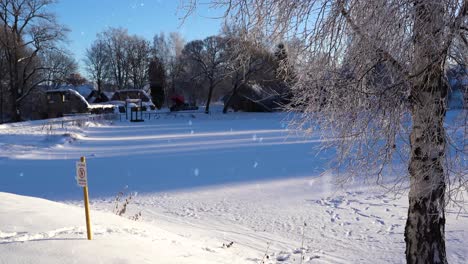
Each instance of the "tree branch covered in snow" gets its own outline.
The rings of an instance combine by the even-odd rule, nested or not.
[[[328,145],[338,147],[341,165],[345,165],[360,174],[377,175],[381,177],[384,167],[398,160],[408,160],[408,135],[412,120],[408,114],[412,103],[411,87],[429,66],[414,67],[411,63],[414,59],[415,39],[413,27],[415,22],[414,7],[417,3],[405,0],[389,1],[309,1],[261,0],[217,0],[210,2],[213,8],[225,8],[227,21],[244,28],[250,40],[264,41],[265,37],[273,43],[286,39],[301,39],[304,44],[295,62],[297,73],[297,82],[294,86],[294,101],[288,108],[297,113],[293,126],[312,131],[318,127],[329,141]],[[448,68],[451,63],[466,64],[467,45],[463,45],[464,28],[467,23],[466,14],[466,1],[442,0],[444,27],[440,29],[442,43],[437,43],[439,54],[434,54],[432,63],[441,63],[442,67]],[[183,1],[189,12],[193,12],[200,1]],[[466,154],[466,147],[460,147],[455,159],[459,159]],[[463,173],[463,167],[450,169],[461,177],[467,177]],[[450,47],[449,57],[442,55]],[[459,140],[457,144],[465,144]]]
[[[449,86],[445,71],[457,63],[466,69],[466,32],[468,0],[378,0],[374,1],[354,0],[293,1],[285,0],[212,0],[212,6],[225,8],[227,21],[245,29],[250,39],[256,40],[268,37],[272,43],[294,38],[302,40],[304,46],[295,64],[297,73],[293,88],[294,97],[288,109],[294,113],[293,126],[311,132],[320,131],[327,145],[337,150],[337,169],[344,172],[343,182],[353,180],[355,176],[377,176],[378,182],[385,175],[398,173],[408,175],[410,185],[408,218],[405,231],[407,263],[446,263],[444,232],[446,200],[457,199],[457,193],[464,193],[468,188],[466,159],[468,149],[466,143],[467,111],[460,111],[461,117],[458,127],[446,127],[445,118],[453,118],[452,112],[447,116]],[[406,174],[402,168],[391,171],[404,160],[408,165]],[[198,4],[197,0],[187,2],[189,13]]]

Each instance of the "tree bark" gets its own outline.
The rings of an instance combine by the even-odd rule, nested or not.
[[[3,87],[1,83],[0,84],[0,124],[3,124],[4,122],[4,118],[3,114],[4,116],[3,110],[4,100],[4,96]]]
[[[15,89],[14,88],[11,92],[11,99],[10,99],[12,103],[11,104],[11,121],[14,122],[20,122],[21,120],[21,119],[19,111],[19,104],[17,100],[19,96],[17,90]]]
[[[226,114],[231,103],[233,97],[235,96],[234,93],[232,93],[227,100],[224,105],[223,109],[222,113],[223,111],[223,114]]]
[[[439,82],[437,91],[421,92],[417,98],[421,101],[415,104],[412,111],[413,121],[413,129],[410,136],[411,154],[409,167],[410,179],[409,206],[405,231],[406,253],[407,263],[447,263],[445,247],[445,192],[446,186],[444,169],[443,165],[446,145],[443,123],[445,115],[445,96],[441,95],[446,88]]]
[[[210,83],[208,96],[205,109],[205,113],[208,114],[209,114],[209,108],[212,96],[212,95],[214,88],[214,84],[212,79],[210,79]]]
[[[438,0],[415,0],[414,46],[415,50],[412,65],[413,73],[415,77],[411,80],[412,84],[410,97],[412,120],[412,131],[410,137],[411,154],[409,164],[410,184],[408,216],[405,229],[406,259],[408,264],[447,263],[445,244],[445,191],[446,187],[444,167],[444,162],[446,147],[446,133],[443,125],[446,112],[446,99],[448,86],[444,79],[444,69],[443,64],[447,56],[446,52],[440,49],[443,39],[444,11]]]
[[[235,84],[232,92],[228,99],[225,103],[223,109],[223,113],[226,114],[230,105],[232,101],[232,98],[237,95],[238,84]]]
[[[11,121],[13,122],[17,122],[21,121],[20,115],[19,112],[19,104],[18,99],[20,98],[22,90],[23,90],[20,83],[19,72],[20,70],[18,60],[19,56],[17,51],[15,47],[14,51],[14,55],[15,54],[12,68],[10,68],[11,73],[10,77],[11,107]]]

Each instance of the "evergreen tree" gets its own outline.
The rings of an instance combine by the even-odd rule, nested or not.
[[[165,67],[159,58],[155,57],[150,63],[149,68],[149,78],[151,94],[153,102],[159,110],[163,106],[165,95],[164,97],[164,93],[166,84]]]

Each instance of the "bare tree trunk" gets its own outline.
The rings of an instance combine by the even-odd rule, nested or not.
[[[410,139],[411,145],[411,157],[409,167],[410,179],[409,208],[405,231],[406,253],[407,263],[447,263],[445,247],[445,192],[446,184],[443,164],[445,155],[445,131],[443,125],[445,114],[445,105],[443,93],[446,88],[434,79],[434,91],[421,92],[418,97],[419,103],[415,103],[412,113],[413,119],[413,128]]]
[[[412,118],[413,126],[410,137],[411,153],[409,165],[410,183],[408,216],[405,229],[406,255],[407,263],[411,264],[442,263],[447,263],[445,244],[445,191],[446,187],[444,167],[444,162],[446,147],[446,133],[443,125],[446,112],[446,106],[447,84],[444,80],[443,63],[446,59],[446,55],[440,49],[442,41],[443,23],[443,8],[437,0],[415,0],[415,11],[414,38],[415,48],[413,66],[415,77],[411,89]]]
[[[226,114],[229,107],[232,101],[232,98],[237,95],[238,84],[235,84],[235,85],[231,94],[228,99],[225,103],[223,109],[223,113]]]
[[[13,122],[17,122],[21,121],[21,120],[19,112],[19,104],[18,99],[20,96],[19,72],[19,67],[16,59],[16,60],[13,67],[11,76],[12,76],[10,81],[11,103],[11,121]],[[18,54],[14,57],[18,59]],[[16,50],[15,53],[16,54]]]
[[[21,121],[21,118],[19,112],[19,104],[17,100],[18,96],[17,90],[15,89],[12,90],[11,99],[11,121],[13,122],[17,122]]]
[[[234,98],[234,93],[232,93],[227,100],[224,105],[223,109],[222,113],[223,111],[223,114],[226,114],[231,103],[233,96]]]
[[[102,93],[102,83],[101,79],[98,79],[97,82],[98,93],[98,97],[100,97]]]
[[[210,83],[208,96],[205,109],[205,113],[208,114],[209,114],[209,108],[211,100],[212,95],[214,88],[214,84],[212,79],[210,79]]]
[[[3,111],[4,103],[4,90],[2,85],[0,82],[0,124],[3,124],[4,122],[4,115]]]

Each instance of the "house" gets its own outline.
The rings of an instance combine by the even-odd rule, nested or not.
[[[76,91],[71,89],[57,89],[57,90],[46,91],[47,105],[47,114],[48,118],[62,117],[62,116],[70,114],[87,113],[90,111],[90,106],[83,96]]]
[[[108,102],[112,96],[113,93],[101,92],[99,93],[92,84],[82,84],[84,85],[75,86],[71,86],[69,85],[61,87],[63,89],[71,89],[76,91],[85,98],[87,102],[91,104],[98,103]]]

